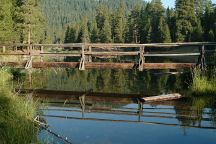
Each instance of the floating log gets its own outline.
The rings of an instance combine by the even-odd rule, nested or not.
[[[150,102],[159,101],[174,100],[179,99],[183,97],[182,95],[178,93],[173,93],[175,94],[162,95],[158,96],[146,97],[141,99],[142,102]]]

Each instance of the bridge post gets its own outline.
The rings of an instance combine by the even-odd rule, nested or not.
[[[92,55],[89,55],[88,58],[88,62],[92,62]],[[92,46],[89,46],[89,51],[91,54],[92,50]]]
[[[140,48],[140,52],[139,56],[140,54],[139,63],[139,71],[143,71],[144,70],[144,66],[143,66],[145,62],[144,51],[145,51],[145,47],[143,46],[141,47]]]
[[[40,53],[42,53],[44,52],[44,46],[41,46],[40,49]],[[43,56],[40,56],[40,62],[43,62]],[[40,55],[41,55],[42,54],[40,54]]]
[[[205,45],[202,45],[201,49],[200,47],[200,55],[198,61],[198,65],[200,66],[201,70],[205,70],[207,66],[206,64],[205,55]]]
[[[29,58],[26,63],[25,68],[25,69],[29,69],[32,68],[32,60],[33,62],[32,51],[33,46],[31,43],[28,47],[28,50]]]
[[[3,48],[2,52],[5,53],[6,51],[6,46],[3,46]]]
[[[80,62],[79,66],[79,70],[85,70],[85,45],[82,45],[82,50]]]

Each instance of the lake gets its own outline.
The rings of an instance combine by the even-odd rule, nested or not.
[[[214,96],[204,97],[194,97],[187,93],[191,75],[189,70],[180,70],[176,71],[170,70],[153,70],[141,72],[134,70],[93,70],[81,71],[74,69],[49,69],[45,70],[32,70],[28,73],[22,72],[18,73],[22,78],[16,80],[13,85],[19,86],[23,89],[35,89],[34,98],[42,103],[40,109],[41,117],[48,125],[48,130],[41,129],[38,137],[42,142],[60,144],[66,143],[65,138],[69,142],[77,144],[117,144],[146,143],[151,144],[162,143],[194,143],[201,144],[205,143],[212,144],[216,142],[216,102]],[[171,93],[179,93],[188,97],[179,100],[148,103],[144,103],[143,109],[140,109],[136,98],[137,95],[144,96],[153,96],[163,94],[169,94]],[[82,93],[87,95],[82,98]],[[121,97],[116,96],[121,93]],[[38,89],[42,92],[37,93]],[[50,129],[53,133],[48,132]],[[57,137],[58,134],[62,138]]]

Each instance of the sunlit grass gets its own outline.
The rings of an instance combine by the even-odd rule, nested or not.
[[[211,71],[211,73],[210,74],[204,73],[198,68],[195,68],[193,71],[193,82],[191,88],[191,89],[194,94],[201,95],[207,95],[212,94],[216,95],[216,81],[215,70]]]
[[[8,82],[12,77],[8,69],[2,68],[4,69],[0,69],[0,143],[3,144],[23,144],[36,143],[37,141],[37,135],[38,129],[35,125],[33,121],[33,118],[36,114],[36,104],[29,98],[18,97],[17,95],[11,92],[11,88],[9,83]]]

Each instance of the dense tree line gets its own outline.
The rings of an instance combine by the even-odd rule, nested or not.
[[[96,42],[135,43],[171,42],[204,41],[216,41],[216,7],[211,2],[211,0],[176,0],[176,4],[175,8],[164,8],[160,0],[152,0],[151,2],[147,3],[142,0],[60,0],[0,0],[0,42],[18,42],[25,43],[29,42],[29,34],[31,37],[31,43],[53,42],[57,43],[86,42]]]
[[[118,0],[42,0],[41,2],[41,6],[44,14],[46,18],[48,24],[47,31],[50,40],[52,40],[55,42],[62,42],[64,38],[65,30],[67,29],[67,25],[74,24],[78,23],[86,19],[86,17],[90,18],[92,20],[96,15],[96,10],[98,6],[102,6],[106,5],[107,9],[109,12],[113,11],[119,7],[119,5],[120,1]],[[140,4],[144,3],[143,0],[123,0],[125,1],[126,9],[127,12],[134,7],[135,3],[140,3]]]
[[[210,0],[176,0],[175,8],[171,9],[169,8],[165,9],[162,4],[161,0],[152,0],[151,2],[140,5],[140,3],[135,4],[128,14],[126,4],[124,0],[119,0],[119,6],[114,11],[110,11],[108,5],[99,5],[96,10],[96,13],[94,17],[89,19],[85,18],[80,22],[68,26],[66,31],[65,38],[64,42],[68,43],[77,42],[110,43],[108,42],[123,43],[125,42],[130,43],[145,43],[180,42],[203,41],[216,41],[216,8],[214,4],[212,4]]]
[[[45,40],[44,33],[44,19],[40,9],[39,2],[39,0],[1,0],[0,3],[0,42],[7,43],[7,42],[28,43],[26,42],[36,43],[43,42],[41,41]]]

